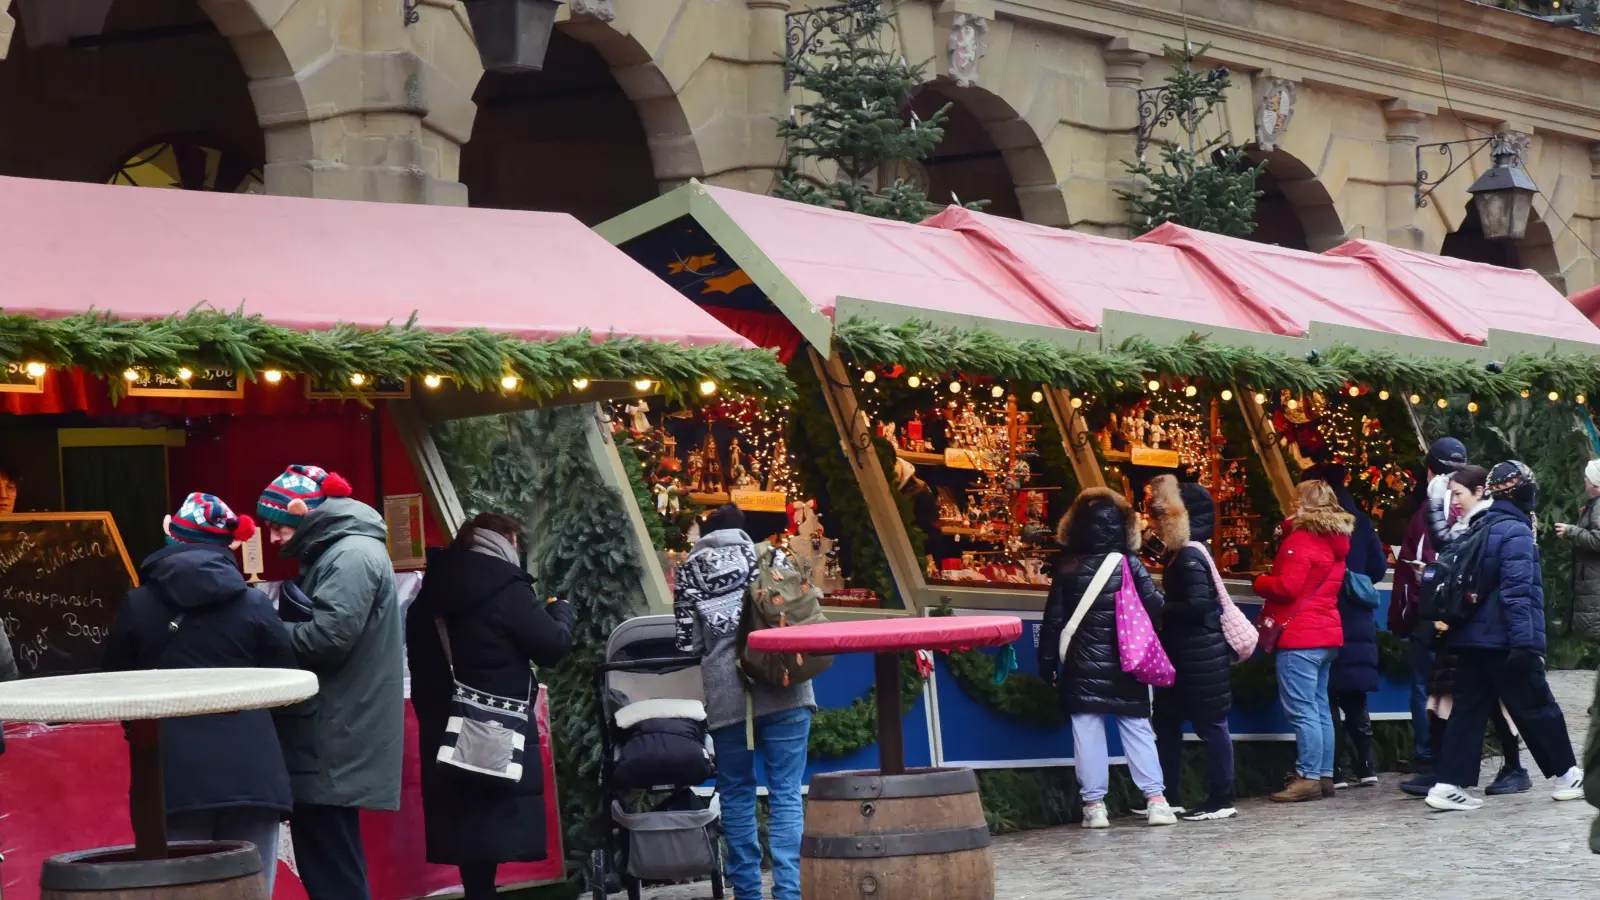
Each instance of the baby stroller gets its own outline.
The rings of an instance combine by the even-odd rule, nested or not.
[[[593,900],[603,900],[608,892],[608,876],[618,876],[630,900],[639,900],[642,881],[676,881],[710,874],[714,900],[723,898],[719,801],[714,795],[708,803],[689,790],[714,776],[714,761],[707,733],[699,658],[675,649],[675,619],[669,615],[636,617],[621,624],[608,639],[604,663],[596,671],[596,687],[601,715],[602,754],[601,799],[609,814],[603,848],[592,853],[590,879]],[[629,795],[641,799],[630,812],[624,802]]]

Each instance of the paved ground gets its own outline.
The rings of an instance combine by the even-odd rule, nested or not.
[[[1397,791],[1398,776],[1386,776],[1377,788],[1343,790],[1336,800],[1284,807],[1254,800],[1243,803],[1237,820],[1152,829],[1133,819],[1116,821],[1109,832],[1090,833],[1073,826],[1009,836],[996,840],[997,900],[1051,900],[1087,897],[1166,900],[1184,896],[1227,897],[1242,900],[1349,900],[1390,897],[1424,900],[1549,900],[1600,896],[1600,858],[1587,850],[1587,827],[1596,812],[1581,801],[1556,804],[1535,772],[1535,791],[1515,797],[1491,799],[1484,809],[1470,813],[1435,813]],[[1595,675],[1586,671],[1551,673],[1552,686],[1565,711],[1576,749],[1582,747]],[[707,885],[648,891],[651,900],[699,900],[710,895]],[[1495,759],[1484,766],[1490,774],[1500,763]]]

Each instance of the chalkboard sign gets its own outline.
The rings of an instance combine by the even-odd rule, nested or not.
[[[40,513],[0,517],[0,615],[23,677],[69,674],[101,669],[105,640],[125,594],[136,585],[136,575],[109,512]]]
[[[8,362],[0,365],[0,392],[21,393],[43,393],[43,376],[32,376],[28,374],[26,364],[17,362]]]
[[[242,398],[244,393],[243,383],[237,372],[227,369],[204,368],[190,371],[188,378],[146,370],[140,370],[138,379],[128,383],[128,396],[233,399]]]

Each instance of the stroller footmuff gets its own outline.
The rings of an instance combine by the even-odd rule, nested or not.
[[[702,783],[715,775],[712,753],[707,744],[706,716],[703,704],[695,700],[653,699],[628,704],[615,713],[614,722],[622,734],[612,772],[618,789],[623,791],[648,790],[655,787]]]

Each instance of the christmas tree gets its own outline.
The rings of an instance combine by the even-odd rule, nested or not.
[[[1225,129],[1209,140],[1201,137],[1206,124],[1223,102],[1230,83],[1227,69],[1196,70],[1193,63],[1209,46],[1196,48],[1186,43],[1184,51],[1166,47],[1164,53],[1175,69],[1165,80],[1167,87],[1155,116],[1158,123],[1174,122],[1185,137],[1161,148],[1159,165],[1150,163],[1142,154],[1138,162],[1126,164],[1126,170],[1144,184],[1140,190],[1117,192],[1127,201],[1135,233],[1142,234],[1166,222],[1215,233],[1243,237],[1253,234],[1256,201],[1262,194],[1255,184],[1265,164],[1250,165]]]
[[[921,187],[899,176],[880,188],[879,175],[898,162],[913,162],[928,157],[943,139],[949,103],[925,120],[907,110],[912,91],[925,80],[926,63],[913,65],[887,48],[894,33],[891,14],[876,2],[853,5],[830,19],[825,30],[832,36],[814,49],[805,47],[784,62],[786,75],[811,100],[793,107],[789,119],[779,121],[779,134],[787,143],[787,169],[773,193],[778,197],[885,218],[917,223],[938,211],[943,205],[930,202]],[[834,171],[833,181],[800,173],[806,160],[814,161],[820,171]],[[965,204],[970,208],[982,208],[983,202]]]

